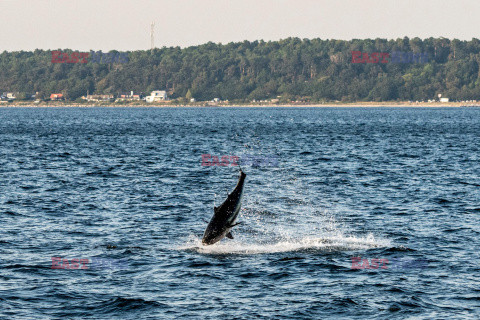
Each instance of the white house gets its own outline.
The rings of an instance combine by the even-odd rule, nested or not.
[[[152,91],[150,96],[147,96],[146,98],[146,102],[150,103],[158,101],[163,101],[168,100],[167,92],[165,91]]]
[[[440,98],[440,102],[443,103],[448,103],[449,102],[449,98]]]

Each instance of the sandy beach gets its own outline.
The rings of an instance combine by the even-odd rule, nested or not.
[[[423,108],[428,107],[439,108],[450,107],[454,108],[459,107],[480,107],[480,103],[462,102],[451,102],[445,103],[435,102],[431,103],[425,102],[412,102],[404,101],[402,102],[364,102],[342,103],[334,103],[314,104],[302,103],[280,104],[269,104],[265,103],[249,104],[238,104],[216,103],[208,102],[182,105],[182,104],[167,103],[157,104],[134,103],[130,104],[110,103],[102,103],[92,104],[65,102],[44,102],[37,104],[29,102],[13,102],[9,103],[5,102],[0,103],[0,107],[8,108],[17,107],[69,107],[78,107],[82,108],[95,107],[104,107],[108,108],[117,107],[123,108],[127,107],[154,108],[162,108],[183,107],[187,108],[210,107],[254,108],[261,107],[319,107],[323,108],[334,107],[412,107],[419,107]]]

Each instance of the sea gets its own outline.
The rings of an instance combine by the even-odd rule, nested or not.
[[[257,108],[211,107],[187,108],[0,108],[0,319],[426,319],[480,319],[480,108],[431,108],[373,107],[357,108],[261,107]],[[221,204],[237,184],[240,168],[247,174],[238,226],[232,228],[233,240],[227,238],[207,247],[200,242],[215,207]]]

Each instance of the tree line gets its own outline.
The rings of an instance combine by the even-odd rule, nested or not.
[[[248,41],[224,44],[209,43],[185,48],[175,47],[166,47],[149,50],[128,52],[128,63],[104,63],[66,64],[52,63],[51,51],[43,50],[11,52],[0,53],[0,92],[39,93],[40,97],[47,97],[52,93],[63,93],[69,100],[75,100],[87,94],[118,94],[132,91],[148,93],[155,90],[167,90],[172,98],[183,99],[187,97],[205,101],[215,98],[240,102],[278,98],[282,101],[297,100],[315,102],[342,101],[346,102],[359,101],[427,100],[436,98],[439,93],[453,100],[480,100],[480,40],[463,41],[455,39],[437,38],[420,39],[404,37],[395,40],[379,39],[328,40],[289,38],[278,41]],[[352,51],[371,52],[408,52],[428,54],[428,63],[352,63]],[[62,48],[62,52],[73,52]]]

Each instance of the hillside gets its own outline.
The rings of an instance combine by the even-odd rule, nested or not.
[[[68,99],[74,100],[88,93],[115,94],[133,91],[148,93],[153,90],[167,90],[172,98],[181,98],[187,95],[198,100],[210,100],[215,97],[242,102],[280,97],[282,101],[297,100],[316,102],[329,101],[382,101],[435,99],[439,93],[453,100],[480,99],[480,42],[477,38],[470,41],[451,40],[443,38],[411,39],[406,38],[393,40],[379,39],[354,40],[350,41],[290,38],[273,42],[258,41],[223,44],[210,43],[186,48],[173,47],[144,51],[128,52],[128,63],[51,63],[51,51],[39,50],[32,52],[4,52],[0,54],[0,92],[40,93],[43,98],[58,92],[64,93]],[[390,53],[399,51],[428,54],[428,63],[352,63],[352,51]],[[73,52],[67,49],[53,49],[65,52]]]

